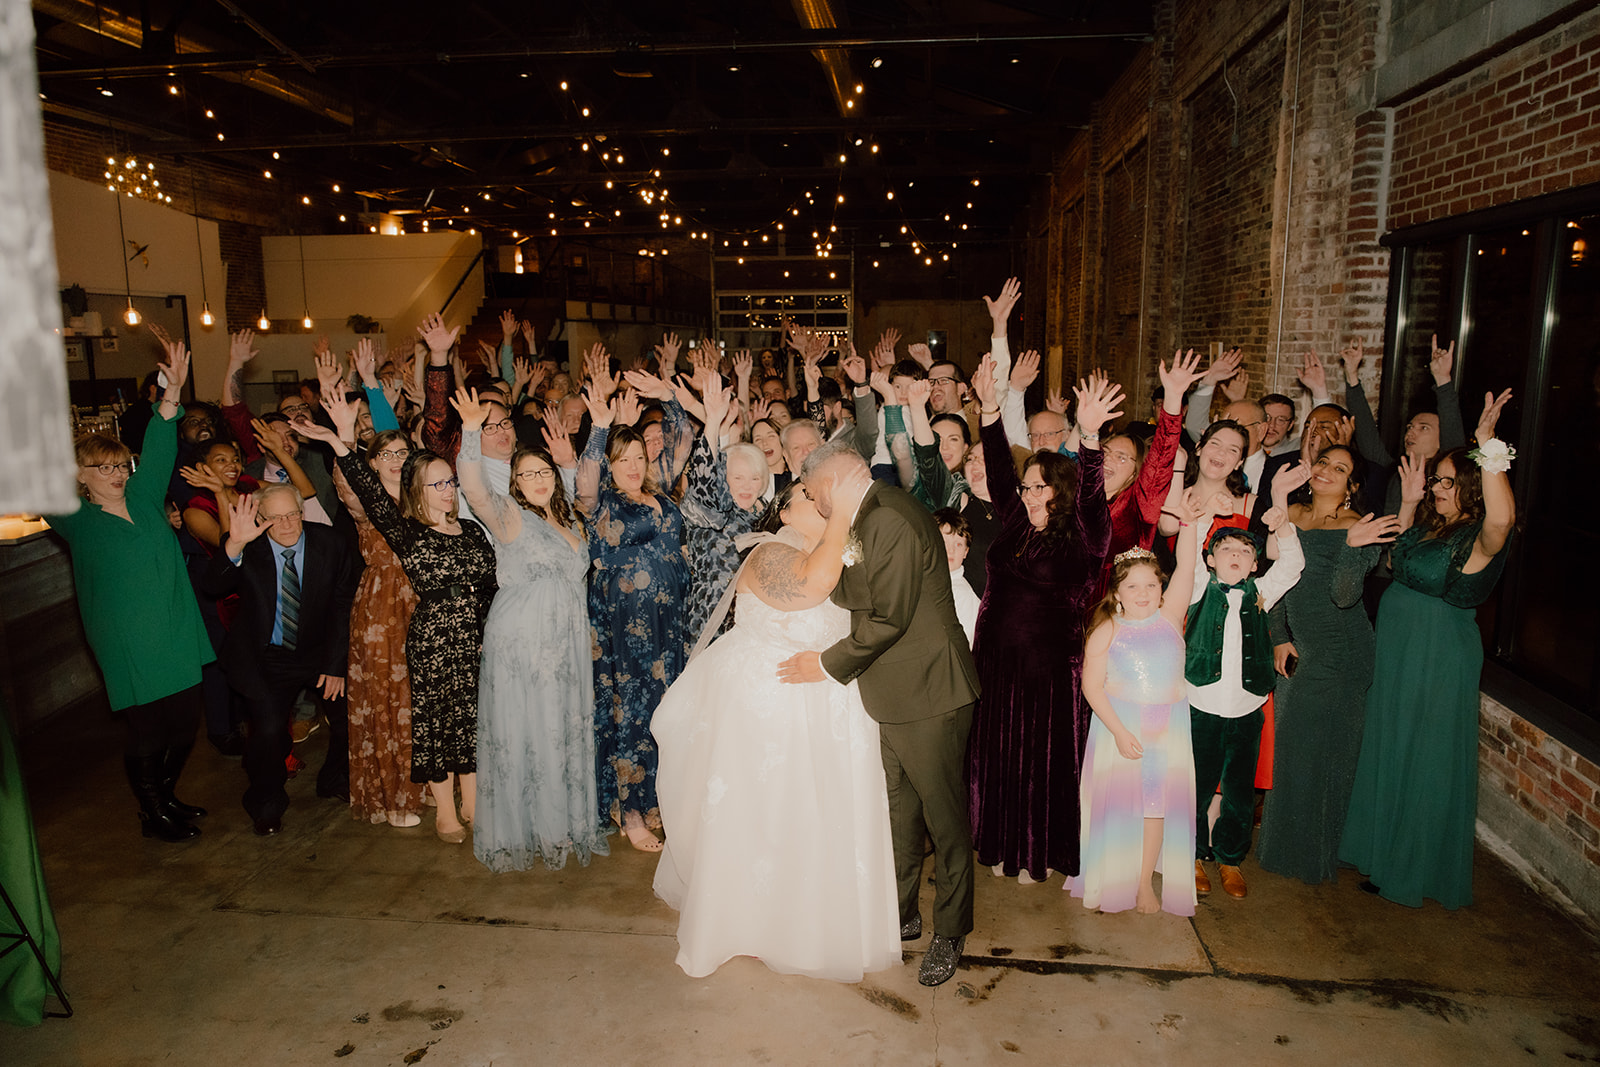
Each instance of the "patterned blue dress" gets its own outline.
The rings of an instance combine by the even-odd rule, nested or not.
[[[656,790],[657,752],[649,723],[666,690],[684,667],[689,649],[683,606],[691,582],[681,512],[668,496],[657,493],[654,498],[659,509],[630,500],[617,491],[607,475],[604,479],[591,520],[590,550],[594,566],[589,585],[589,614],[594,662],[595,720],[598,802],[600,817],[620,822],[623,811],[639,811],[652,829],[661,827]],[[603,461],[607,427],[594,427],[585,451],[585,461]]]
[[[759,511],[745,511],[737,506],[729,490],[726,474],[727,454],[720,449],[714,458],[705,437],[695,438],[687,473],[687,492],[682,506],[692,579],[685,615],[687,620],[686,636],[692,646],[699,638],[707,620],[721,599],[740,564],[735,538],[752,530]],[[731,625],[731,614],[724,625]]]

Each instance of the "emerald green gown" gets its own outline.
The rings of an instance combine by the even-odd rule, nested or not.
[[[1366,707],[1365,731],[1338,857],[1366,874],[1385,898],[1415,908],[1429,896],[1450,910],[1470,903],[1478,773],[1479,684],[1483,661],[1482,641],[1473,609],[1487,598],[1504,567],[1504,547],[1480,573],[1462,574],[1482,525],[1474,523],[1438,539],[1424,539],[1415,527],[1402,534],[1393,545],[1394,581],[1382,597],[1377,622],[1377,658]]]

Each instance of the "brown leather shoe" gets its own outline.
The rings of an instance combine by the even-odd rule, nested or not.
[[[1233,897],[1241,899],[1247,895],[1247,886],[1238,866],[1219,865],[1219,872],[1224,892]]]
[[[1197,895],[1205,896],[1212,891],[1212,884],[1200,860],[1195,860],[1195,882]]]

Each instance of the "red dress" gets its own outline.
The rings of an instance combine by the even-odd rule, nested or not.
[[[1104,564],[1090,600],[1091,604],[1098,603],[1106,594],[1116,555],[1135,547],[1150,548],[1153,544],[1162,507],[1169,492],[1174,460],[1182,432],[1181,416],[1168,414],[1164,409],[1159,414],[1155,432],[1149,444],[1145,461],[1137,480],[1110,501],[1111,534]]]

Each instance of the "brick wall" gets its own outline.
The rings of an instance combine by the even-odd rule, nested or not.
[[[1600,12],[1591,12],[1481,65],[1469,73],[1396,108],[1388,224],[1395,229],[1600,180]]]

